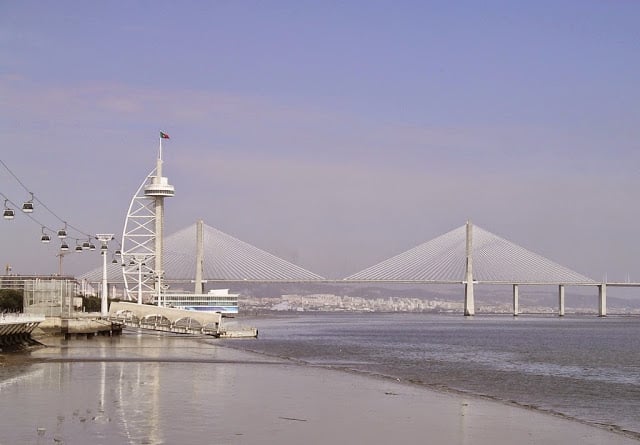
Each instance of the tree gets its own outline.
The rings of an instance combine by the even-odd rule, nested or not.
[[[101,310],[101,299],[97,297],[89,296],[83,296],[83,306],[85,311],[88,312],[100,312]]]
[[[19,290],[11,289],[0,289],[0,311],[19,312],[23,312],[23,292]]]

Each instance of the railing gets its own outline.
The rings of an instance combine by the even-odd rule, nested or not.
[[[19,313],[0,313],[0,324],[26,323],[43,322],[45,319],[44,315],[38,315]]]

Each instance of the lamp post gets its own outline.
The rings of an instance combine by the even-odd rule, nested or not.
[[[63,275],[63,260],[65,255],[70,254],[68,253],[70,252],[61,250],[57,255],[55,256],[59,258],[58,265],[58,276],[62,277]]]
[[[108,242],[112,240],[114,235],[112,234],[97,234],[96,237],[102,244],[101,247],[101,253],[103,260],[102,292],[101,293],[101,316],[105,318],[108,314],[108,296],[107,273],[107,264]]]

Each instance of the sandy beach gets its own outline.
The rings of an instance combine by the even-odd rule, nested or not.
[[[109,344],[109,339],[77,340],[43,349],[33,352],[26,362],[31,368],[0,386],[2,429],[0,444],[27,443],[47,443],[56,439],[62,443],[129,443],[164,444],[201,442],[215,444],[382,444],[395,443],[472,444],[639,444],[636,439],[574,421],[494,401],[435,391],[407,383],[321,367],[298,364],[285,360],[237,350],[193,339],[135,339],[125,337],[116,341],[119,348]],[[180,358],[173,357],[165,341],[175,342],[170,347],[180,349]],[[41,437],[36,437],[37,427],[45,430]],[[17,365],[5,360],[4,368]]]

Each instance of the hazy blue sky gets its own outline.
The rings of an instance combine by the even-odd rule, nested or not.
[[[130,198],[154,164],[160,129],[172,135],[165,147],[165,174],[176,188],[176,197],[167,201],[166,220],[168,234],[203,218],[207,224],[327,277],[341,278],[473,220],[477,225],[594,278],[640,280],[638,229],[640,170],[640,1],[436,2],[384,1],[296,1],[1,2],[0,12],[0,157],[47,206],[82,231],[121,233]],[[57,243],[40,244],[40,226],[19,214],[13,221],[0,221],[0,261],[20,274],[57,272]],[[79,274],[100,264],[98,253],[67,256],[65,271]],[[0,191],[18,203],[29,196],[0,168]],[[32,215],[56,229],[61,224],[40,208]]]

